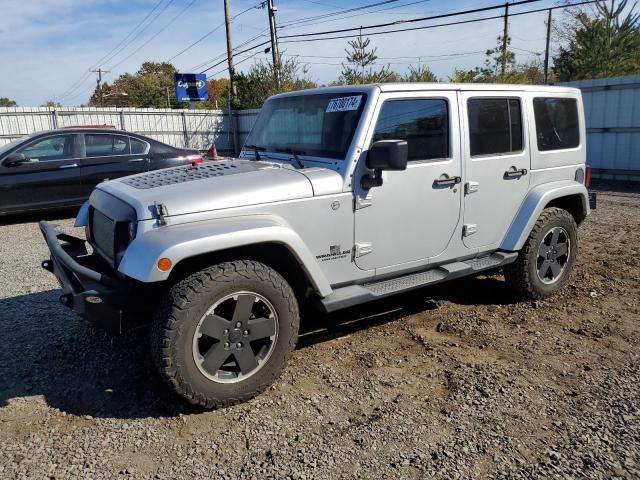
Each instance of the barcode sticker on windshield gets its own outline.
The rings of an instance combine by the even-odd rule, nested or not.
[[[356,95],[358,96],[353,96],[336,98],[332,99],[328,104],[326,109],[326,113],[331,113],[336,112],[356,110],[359,108],[362,97],[362,95]]]

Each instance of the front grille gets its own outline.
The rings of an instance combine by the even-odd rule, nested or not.
[[[102,256],[106,257],[109,262],[113,264],[114,258],[114,247],[116,222],[92,207],[90,220],[91,224],[91,235],[94,245]]]

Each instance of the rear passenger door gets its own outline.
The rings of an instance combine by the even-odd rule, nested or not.
[[[465,161],[466,171],[463,240],[466,247],[483,249],[487,250],[497,248],[520,207],[528,191],[530,175],[530,150],[527,140],[527,117],[524,113],[525,104],[524,97],[517,92],[462,92],[463,116],[466,122],[465,135]]]
[[[84,153],[81,167],[82,187],[85,194],[89,195],[96,185],[100,182],[146,171],[148,167],[148,155],[149,145],[145,142],[127,135],[103,133],[84,133],[83,151]]]

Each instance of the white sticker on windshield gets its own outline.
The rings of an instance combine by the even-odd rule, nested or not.
[[[353,96],[336,98],[332,99],[327,106],[326,113],[331,113],[336,112],[356,110],[359,108],[362,97],[362,95],[356,95],[358,96]]]

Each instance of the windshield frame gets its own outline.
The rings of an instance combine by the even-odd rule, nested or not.
[[[319,91],[280,95],[268,99],[263,106],[246,139],[241,153],[255,156],[255,147],[259,148],[259,156],[268,159],[288,158],[294,156],[299,157],[307,161],[313,161],[322,163],[339,161],[343,161],[348,158],[366,112],[367,106],[370,101],[370,91],[355,89],[341,89],[337,91]],[[274,102],[289,102],[298,98],[321,97],[329,97],[322,116],[322,130],[320,134],[324,134],[326,115],[332,113],[325,110],[333,99],[357,96],[361,97],[357,109],[350,110],[356,112],[352,129],[344,144],[342,151],[337,151],[313,149],[309,149],[307,144],[278,143],[268,144],[255,144],[256,128],[265,128],[268,124],[267,116],[273,111],[265,109]],[[284,150],[291,149],[295,151],[295,155]],[[296,115],[304,115],[303,112]]]

